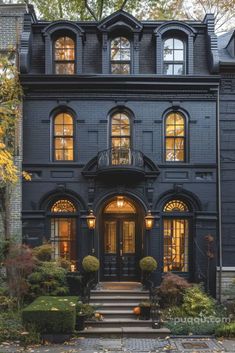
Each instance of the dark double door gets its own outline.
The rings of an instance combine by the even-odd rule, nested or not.
[[[140,247],[141,245],[139,239],[136,219],[136,215],[119,215],[115,214],[114,216],[110,215],[106,215],[103,221],[102,244],[101,243],[102,251],[102,256],[101,260],[102,264],[101,271],[101,276],[102,280],[111,281],[134,281],[139,279],[139,268],[138,263],[141,250]]]

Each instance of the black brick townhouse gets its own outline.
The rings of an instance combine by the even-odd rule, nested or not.
[[[50,241],[54,246],[54,258],[61,256],[71,260],[79,269],[82,258],[88,254],[94,254],[102,261],[98,281],[139,281],[141,276],[138,263],[143,256],[150,255],[157,259],[158,267],[154,274],[155,282],[159,283],[164,273],[171,271],[195,281],[205,281],[213,294],[216,290],[216,278],[219,286],[235,273],[235,146],[235,68],[234,33],[227,34],[217,40],[214,30],[213,15],[207,15],[203,22],[185,21],[139,21],[131,15],[120,10],[100,22],[40,21],[30,13],[25,14],[20,53],[21,79],[24,92],[23,146],[23,168],[32,174],[32,182],[23,182],[23,205],[22,209],[23,241],[34,246]]]

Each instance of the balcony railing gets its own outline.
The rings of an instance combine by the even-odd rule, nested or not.
[[[134,150],[130,148],[112,148],[105,150],[98,153],[98,169],[101,169],[111,167],[124,167],[143,168],[144,166],[144,161],[142,152],[137,150]]]

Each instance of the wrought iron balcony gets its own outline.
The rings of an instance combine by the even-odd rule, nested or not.
[[[144,157],[142,152],[140,151],[129,148],[111,148],[106,150],[105,150],[98,153],[97,164],[97,171],[99,175],[103,175],[110,176],[111,174],[120,175],[129,175],[139,177],[144,174]]]

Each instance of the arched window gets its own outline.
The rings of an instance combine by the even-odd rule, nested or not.
[[[188,216],[189,208],[183,201],[175,199],[170,201],[165,205],[163,209],[164,215],[163,223],[164,237],[164,272],[172,271],[185,272],[189,272],[189,221]]]
[[[185,45],[183,41],[179,39],[175,38],[169,38],[164,41],[163,58],[163,70],[164,74],[169,75],[183,75],[186,73],[185,60]]]
[[[185,145],[186,134],[185,119],[180,113],[172,112],[166,117],[165,124],[165,161],[170,162],[185,162],[186,158],[186,143]]]
[[[73,203],[69,200],[65,199],[60,199],[53,204],[51,208],[51,243],[53,246],[53,257],[55,260],[59,258],[63,258],[74,262],[77,260],[76,257],[76,218],[74,217],[76,212],[76,208]]]
[[[54,147],[54,160],[57,161],[72,161],[74,158],[74,127],[73,118],[70,114],[66,113],[59,113],[59,114],[55,116],[54,121],[53,131]]]
[[[127,38],[123,37],[117,37],[111,41],[111,51],[110,55],[111,61],[111,73],[116,74],[130,74],[131,70],[131,47],[130,42]]]
[[[111,120],[111,141],[112,163],[113,165],[130,164],[131,162],[130,158],[131,158],[130,148],[131,146],[131,132],[130,119],[126,113],[120,112],[112,115]]]
[[[54,70],[55,74],[70,75],[75,73],[75,43],[73,39],[67,36],[64,36],[60,37],[54,41]]]

